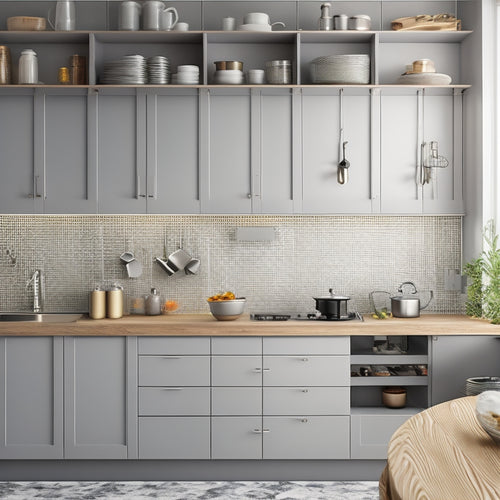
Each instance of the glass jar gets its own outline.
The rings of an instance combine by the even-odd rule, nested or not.
[[[272,61],[266,61],[266,79],[269,84],[292,84],[292,62],[289,60],[274,60]]]
[[[19,71],[18,84],[38,84],[38,65],[37,56],[35,52],[31,49],[24,49],[21,53],[19,60]]]

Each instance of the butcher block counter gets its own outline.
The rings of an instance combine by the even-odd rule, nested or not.
[[[233,321],[217,321],[209,314],[170,314],[157,316],[146,316],[132,315],[117,319],[92,320],[85,316],[76,322],[68,323],[0,322],[0,336],[18,335],[27,336],[53,335],[96,336],[134,336],[138,335],[159,336],[247,336],[255,335],[262,336],[309,336],[408,335],[500,335],[500,325],[493,325],[484,320],[470,318],[464,315],[447,315],[427,314],[417,318],[392,318],[384,320],[373,319],[370,315],[364,315],[364,321],[313,321],[299,320],[277,321],[255,321],[250,319],[248,315]]]

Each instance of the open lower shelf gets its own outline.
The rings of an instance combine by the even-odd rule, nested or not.
[[[426,408],[415,407],[393,408],[388,408],[384,406],[369,406],[365,407],[351,407],[351,416],[363,416],[365,415],[374,416],[383,415],[381,416],[390,415],[414,415],[424,410]]]
[[[424,354],[420,355],[407,355],[367,354],[361,355],[351,355],[351,365],[357,364],[368,365],[402,365],[409,365],[428,364],[428,355]]]
[[[424,386],[428,385],[428,376],[386,376],[382,377],[372,376],[367,377],[351,377],[351,387],[358,386],[358,387],[365,386]]]

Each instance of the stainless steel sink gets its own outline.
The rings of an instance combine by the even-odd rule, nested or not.
[[[75,322],[82,317],[82,314],[74,313],[45,313],[23,312],[9,312],[5,313],[0,313],[0,322],[34,322],[57,323],[64,323]]]

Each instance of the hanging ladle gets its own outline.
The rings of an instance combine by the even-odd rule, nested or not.
[[[338,183],[343,185],[348,182],[348,169],[350,166],[350,161],[346,160],[346,156],[345,152],[348,141],[344,141],[342,144],[343,156],[341,160],[338,165],[337,177]]]

